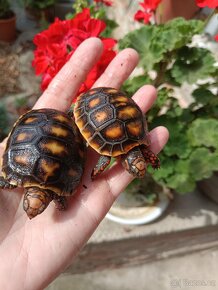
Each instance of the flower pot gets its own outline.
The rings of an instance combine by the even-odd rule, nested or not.
[[[199,8],[196,4],[196,0],[176,0],[178,1],[172,0],[163,0],[161,4],[158,8],[156,18],[157,16],[157,22],[160,23],[164,23],[171,19],[178,17],[184,17],[185,19],[189,19],[193,18],[196,13],[199,9]]]
[[[16,37],[16,17],[14,13],[13,16],[9,18],[5,19],[0,19],[0,41],[9,42],[9,43],[14,41]]]
[[[145,192],[150,191],[146,186],[144,186],[143,182],[139,181],[137,185],[133,184],[131,189],[127,188],[127,191],[122,192],[106,216],[110,220],[121,224],[132,225],[140,225],[149,223],[159,218],[165,211],[169,204],[169,200],[168,196],[169,194],[169,190],[165,188],[158,185],[154,189],[150,190],[155,193],[155,194],[159,191],[155,200],[151,203],[148,202]]]
[[[218,172],[215,172],[210,178],[199,181],[197,186],[198,186],[199,191],[206,195],[208,197],[213,201],[218,204]]]

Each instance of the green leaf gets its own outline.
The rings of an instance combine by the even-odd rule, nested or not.
[[[185,82],[188,82],[189,84],[196,83],[199,79],[204,79],[211,76],[211,75],[215,70],[215,69],[214,65],[215,61],[212,55],[208,50],[201,48],[189,48],[193,53],[193,49],[198,57],[194,62],[194,58],[192,54],[191,59],[189,59],[189,55],[187,55],[187,59],[184,53],[183,58],[182,60],[181,54],[179,57],[175,62],[171,70],[171,75],[175,80],[176,82],[181,84]]]
[[[188,137],[189,141],[192,145],[193,146],[201,146],[203,145],[207,147],[218,148],[218,120],[214,119],[201,119],[199,118],[194,121],[193,122],[188,130]]]
[[[159,25],[157,29],[153,31],[153,36],[151,42],[150,48],[154,53],[156,55],[162,56],[168,52],[168,53],[178,49],[191,42],[193,35],[200,32],[202,29],[202,21],[190,20],[188,21],[182,18],[176,18],[163,25]]]
[[[198,88],[193,91],[192,94],[192,95],[197,103],[202,104],[204,105],[209,103],[213,97],[214,99],[215,97],[215,95],[208,89],[204,87],[200,88]]]
[[[202,179],[211,177],[213,173],[214,169],[218,170],[218,158],[217,154],[214,154],[209,151],[209,149],[205,148],[201,147],[203,148],[198,148],[194,151],[192,153],[190,156],[190,163],[191,173],[195,180],[202,180]]]
[[[133,48],[137,50],[140,56],[140,64],[146,72],[152,69],[156,66],[155,65],[162,61],[167,61],[168,64],[173,60],[174,56],[174,51],[178,49],[191,42],[193,35],[200,32],[202,29],[202,21],[196,20],[186,20],[182,18],[177,18],[163,25],[155,26],[144,26],[127,34],[119,43],[119,48],[122,49],[129,47]]]
[[[185,132],[181,132],[180,134],[176,134],[176,135],[171,134],[170,136],[172,136],[169,140],[164,149],[164,153],[168,156],[178,156],[178,158],[187,158],[191,152],[192,151],[192,147],[190,145],[188,141],[187,134],[186,136]]]
[[[161,162],[161,166],[160,169],[154,171],[154,169],[153,168],[149,166],[148,169],[148,171],[153,177],[156,181],[160,181],[167,178],[169,176],[173,174],[174,170],[174,163],[173,159],[167,158],[162,154],[160,154],[159,157]]]
[[[177,174],[177,173],[169,178],[168,178],[167,182],[167,186],[182,194],[190,192],[194,190],[196,185],[195,181],[188,173]]]
[[[122,89],[123,91],[127,92],[129,96],[131,96],[141,87],[146,84],[150,84],[151,82],[151,80],[148,75],[142,75],[134,77],[131,79],[129,79],[123,84]]]
[[[119,48],[122,49],[129,47],[133,48],[139,53],[140,57],[140,61],[139,65],[145,68],[146,72],[153,68],[154,63],[158,62],[160,60],[155,59],[156,56],[150,48],[151,39],[153,34],[153,31],[157,29],[157,27],[155,26],[148,26],[148,25],[142,27],[127,34],[124,38],[119,41]]]

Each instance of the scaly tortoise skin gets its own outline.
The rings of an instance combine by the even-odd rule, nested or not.
[[[30,111],[20,117],[14,126],[8,138],[4,154],[2,160],[2,175],[0,178],[0,187],[5,188],[23,187],[27,189],[24,196],[23,207],[29,217],[31,218],[42,212],[53,199],[56,204],[58,209],[63,210],[66,206],[65,196],[72,195],[77,188],[80,182],[83,173],[85,157],[85,144],[79,131],[70,115],[53,109],[41,109]]]
[[[121,156],[121,162],[125,169],[135,177],[141,178],[144,177],[146,170],[146,163],[150,163],[155,169],[160,167],[160,162],[157,156],[149,148],[150,142],[147,127],[146,119],[138,105],[134,101],[133,99],[129,98],[122,92],[113,88],[102,87],[92,89],[78,97],[74,109],[74,113],[75,121],[81,133],[89,145],[98,152],[101,156],[91,175],[92,179],[93,179],[103,171],[107,167],[110,162],[111,157],[117,157]]]

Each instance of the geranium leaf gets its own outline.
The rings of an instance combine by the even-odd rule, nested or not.
[[[139,65],[146,69],[144,71],[148,71],[153,68],[154,63],[158,62],[159,60],[155,58],[153,51],[151,51],[150,46],[151,40],[153,33],[157,28],[156,26],[144,26],[141,28],[133,31],[127,34],[124,38],[119,41],[119,48],[122,49],[129,47],[133,48],[139,53],[140,57],[140,61]]]
[[[191,152],[192,150],[192,149],[188,141],[188,139],[185,133],[184,132],[180,132],[182,133],[177,135],[178,136],[174,136],[171,138],[169,138],[169,140],[167,144],[164,149],[164,153],[168,156],[177,156],[180,158],[187,158]]]
[[[215,98],[215,96],[209,89],[202,87],[203,88],[199,88],[195,89],[192,93],[192,97],[193,96],[196,102],[204,105],[209,103],[212,99],[213,98]]]
[[[128,95],[132,96],[140,87],[146,84],[150,84],[151,82],[151,80],[149,76],[147,75],[140,75],[138,76],[137,76],[127,80],[123,85],[122,87],[123,91],[127,92],[128,94]]]
[[[189,141],[192,145],[193,146],[201,146],[203,145],[207,147],[218,148],[218,120],[214,119],[203,119],[199,118],[194,121],[193,122],[188,130],[188,137]]]
[[[171,188],[175,190],[179,193],[184,194],[188,192],[190,192],[194,190],[196,185],[195,182],[195,180],[190,176],[188,172],[181,174],[176,174],[167,179],[167,185]]]
[[[129,47],[136,49],[140,55],[140,64],[144,69],[146,71],[153,69],[155,65],[163,60],[166,55],[168,55],[167,61],[170,62],[173,56],[171,52],[180,48],[188,43],[190,43],[193,35],[200,32],[202,29],[202,22],[198,20],[190,20],[188,21],[182,18],[178,18],[168,22],[164,25],[154,26],[144,26],[127,34],[119,43],[119,48],[122,49]]]
[[[181,84],[185,82],[187,82],[190,84],[195,83],[200,79],[204,79],[210,76],[215,70],[215,69],[214,65],[215,61],[212,55],[208,50],[201,48],[194,48],[194,50],[197,51],[198,59],[194,61],[194,57],[192,55],[191,60],[185,58],[185,54],[184,53],[184,58],[182,59],[180,54],[180,58],[176,60],[171,70],[171,75],[175,80],[176,82]],[[193,50],[193,48],[190,48],[190,50]]]
[[[190,166],[192,170],[191,173],[195,180],[200,180],[202,179],[211,177],[214,170],[215,170],[213,162],[214,164],[214,161],[217,166],[218,164],[218,157],[217,155],[210,152],[210,150],[204,147],[201,148],[197,148],[195,151],[194,150],[190,156]],[[215,169],[218,170],[218,168]]]
[[[151,173],[156,181],[161,181],[159,180],[165,179],[169,176],[173,174],[174,170],[174,163],[172,159],[168,158],[165,157],[164,154],[160,154],[159,156],[161,161],[161,165],[160,169],[153,171],[155,170],[151,167],[148,167],[148,172]]]

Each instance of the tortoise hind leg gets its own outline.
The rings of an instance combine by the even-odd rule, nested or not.
[[[25,193],[23,203],[23,208],[26,212],[29,218],[31,219],[39,214],[41,214],[47,207],[53,198],[53,194],[51,191],[40,189],[41,188],[31,187],[33,188],[28,188],[26,192]]]
[[[5,180],[3,176],[0,176],[0,188],[7,189],[12,189],[18,187],[15,185],[10,184],[7,180]]]
[[[67,201],[65,196],[60,196],[56,194],[54,194],[53,200],[55,204],[57,209],[61,211],[64,211],[67,207]]]
[[[91,178],[92,180],[96,178],[99,174],[103,172],[110,163],[111,159],[111,157],[107,156],[103,156],[102,154],[99,159],[91,174]]]

